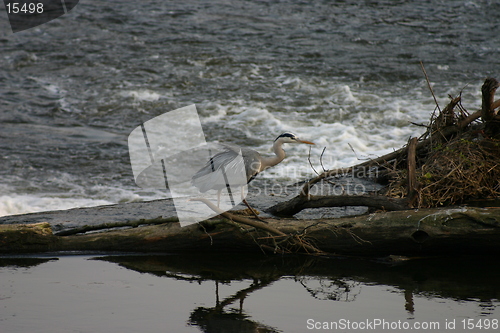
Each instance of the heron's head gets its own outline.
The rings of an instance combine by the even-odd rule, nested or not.
[[[299,139],[294,133],[288,132],[284,132],[275,139],[275,142],[279,141],[283,143],[302,143],[314,145],[314,143],[312,142]]]

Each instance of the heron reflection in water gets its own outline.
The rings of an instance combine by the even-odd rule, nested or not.
[[[254,149],[226,146],[225,150],[211,157],[207,164],[196,173],[192,178],[192,183],[199,191],[203,193],[213,189],[218,191],[218,207],[220,203],[220,195],[222,190],[227,187],[227,181],[221,181],[221,175],[225,173],[224,169],[238,167],[243,171],[243,167],[232,162],[241,154],[246,176],[246,182],[239,184],[230,184],[233,185],[244,186],[254,179],[258,174],[266,169],[276,165],[282,161],[286,156],[285,152],[282,147],[284,143],[300,143],[313,145],[315,143],[299,139],[295,134],[289,132],[285,132],[276,138],[273,145],[273,150],[276,156],[268,157],[264,157]],[[242,200],[254,215],[257,216],[256,212],[252,209],[246,200],[242,196]]]

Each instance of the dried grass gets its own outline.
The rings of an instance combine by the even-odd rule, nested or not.
[[[430,144],[425,149],[421,149],[417,157],[417,165],[416,172],[418,184],[416,201],[413,206],[418,207],[435,207],[465,203],[470,200],[479,199],[484,199],[500,197],[500,140],[484,136],[481,126],[469,126],[450,138],[444,138],[437,135],[435,140],[427,140]],[[452,101],[437,117],[432,117],[429,130],[435,133],[447,126],[453,126],[464,117],[464,107]],[[394,176],[389,186],[387,195],[391,197],[405,197],[408,191],[406,160],[404,163],[398,163],[398,168],[393,171]],[[451,104],[454,104],[450,111]]]
[[[490,139],[466,138],[462,135],[447,143],[434,148],[425,161],[417,171],[417,176],[421,185],[419,192],[419,207],[436,207],[442,205],[450,205],[463,203],[468,200],[492,198],[500,196],[500,142]]]

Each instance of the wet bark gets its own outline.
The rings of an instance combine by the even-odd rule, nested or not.
[[[311,220],[282,219],[278,220],[270,219],[268,226],[284,235],[273,235],[268,232],[254,228],[249,228],[225,219],[211,220],[181,228],[177,222],[79,235],[63,236],[54,236],[47,223],[32,225],[0,225],[0,253],[7,253],[62,251],[83,251],[170,252],[182,253],[197,252],[239,252],[254,253],[258,252],[281,253],[283,237],[298,237],[303,241],[326,253],[345,255],[375,256],[386,255],[433,255],[456,254],[488,254],[500,252],[500,208],[444,208],[385,212],[347,218]],[[300,252],[311,253],[307,248],[294,247],[287,250]]]
[[[487,78],[484,83],[481,90],[482,92],[482,100],[481,115],[482,119],[485,123],[485,129],[484,131],[487,136],[498,138],[500,130],[500,115],[498,114],[498,110],[496,110],[500,105],[500,100],[494,101],[495,93],[497,89],[500,85],[496,79],[492,78]]]
[[[416,200],[418,203],[418,189],[419,185],[417,180],[416,169],[416,156],[417,138],[412,138],[409,142],[407,149],[408,149],[407,163],[408,173],[407,182],[408,180],[408,193],[407,191],[408,205],[411,207],[416,207],[415,202]]]
[[[272,214],[278,216],[292,216],[307,208],[337,207],[356,206],[364,206],[372,208],[391,211],[404,210],[408,208],[406,199],[396,199],[383,196],[363,195],[328,196],[314,196],[310,195],[309,197],[301,196],[297,196],[292,199],[285,202],[281,202],[271,207],[268,211]]]

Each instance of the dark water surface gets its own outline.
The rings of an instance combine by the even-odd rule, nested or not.
[[[74,255],[66,256],[42,257],[0,258],[0,325],[3,332],[108,332],[231,332],[235,333],[256,332],[348,332],[352,331],[401,332],[409,330],[420,332],[497,332],[500,315],[500,289],[497,284],[500,273],[496,258],[420,258],[396,264],[379,262],[375,260],[316,258],[303,256],[241,257],[237,255],[195,256],[160,255],[152,256],[130,255],[104,256]],[[338,329],[315,329],[334,322]],[[465,329],[473,323],[476,327],[472,329]]]

